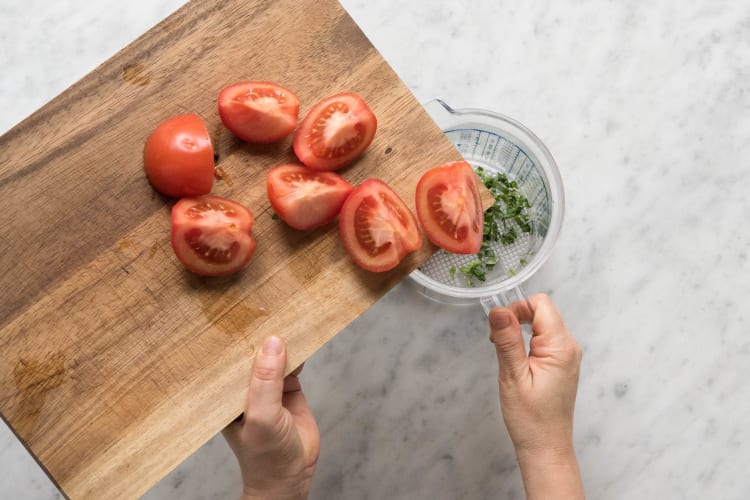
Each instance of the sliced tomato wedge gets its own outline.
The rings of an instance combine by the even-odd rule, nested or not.
[[[172,226],[171,241],[176,256],[185,267],[199,275],[210,276],[219,276],[234,273],[244,266],[251,258],[257,245],[251,233],[253,215],[245,206],[232,200],[215,196],[202,196],[182,199],[172,207]]]
[[[273,82],[261,81],[249,81],[236,83],[226,87],[220,92],[218,99],[218,108],[220,117],[225,126],[233,133],[242,140],[253,143],[268,143],[280,140],[290,135],[296,127],[299,113],[299,99],[293,92]]]
[[[328,97],[317,103],[307,114],[300,124],[294,137],[293,147],[296,155],[303,164],[312,169],[325,171],[336,170],[347,165],[364,152],[373,140],[377,127],[377,119],[369,107],[361,97],[352,93],[343,93]]]
[[[368,271],[381,272],[395,268],[405,256],[421,247],[422,243],[421,235],[414,215],[399,196],[385,183],[377,179],[368,179],[354,189],[345,202],[339,216],[339,224],[340,232],[345,248],[356,263]]]
[[[172,117],[159,124],[149,136],[144,147],[144,165],[147,176],[155,189],[166,196],[178,197],[203,195],[210,192],[214,181],[214,151],[205,122],[196,114],[185,114]]]
[[[456,161],[431,169],[424,174],[418,183],[416,190],[416,206],[418,219],[428,238],[436,245],[450,252],[460,254],[473,254],[479,251],[482,243],[484,218],[479,191],[478,179],[471,166],[466,161]]]
[[[268,171],[266,185],[269,200],[276,214],[290,226],[296,229],[305,230],[313,229],[329,223],[334,220],[339,213],[344,201],[353,189],[352,185],[336,173],[330,172],[319,172],[300,165],[287,164],[274,167]]]

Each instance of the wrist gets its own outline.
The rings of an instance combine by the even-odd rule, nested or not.
[[[296,493],[289,493],[269,492],[265,493],[261,492],[255,492],[251,493],[244,493],[240,496],[240,500],[303,500],[307,499],[307,494]]]
[[[572,463],[577,463],[574,447],[571,439],[570,443],[566,441],[556,444],[547,443],[538,446],[520,447],[516,447],[515,451],[518,462],[521,467],[527,466],[540,467],[555,467],[566,466]]]
[[[278,488],[272,488],[265,490],[247,487],[244,487],[240,500],[303,500],[308,499],[309,489],[300,485],[300,487]]]
[[[527,500],[535,500],[553,498],[569,500],[579,500],[584,498],[584,492],[577,460],[572,443],[570,445],[550,447],[543,449],[527,449],[517,450],[516,454],[521,474],[526,492]]]

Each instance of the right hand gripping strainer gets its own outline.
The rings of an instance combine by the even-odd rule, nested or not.
[[[564,195],[561,177],[553,157],[541,141],[527,128],[515,120],[493,112],[473,109],[454,110],[442,101],[434,100],[426,103],[425,108],[462,155],[475,168],[480,167],[489,174],[503,173],[516,182],[520,191],[529,202],[528,212],[531,222],[531,232],[518,231],[518,237],[511,243],[492,242],[491,247],[499,261],[491,271],[486,271],[485,281],[473,280],[473,287],[459,269],[478,259],[475,255],[455,255],[439,250],[417,270],[410,275],[422,294],[436,301],[451,304],[474,304],[478,298],[487,314],[495,305],[507,305],[517,300],[526,300],[521,287],[548,258],[559,234],[564,214]]]

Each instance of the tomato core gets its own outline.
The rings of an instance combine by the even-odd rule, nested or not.
[[[467,205],[467,196],[471,196],[471,201],[476,202],[471,193],[466,194],[463,190],[451,189],[444,185],[439,185],[428,190],[428,201],[434,212],[434,216],[438,223],[445,233],[451,235],[456,241],[461,241],[467,238],[469,234],[469,226],[475,232],[480,230],[476,220],[471,217],[472,212]]]
[[[387,251],[392,245],[392,240],[394,231],[384,216],[378,213],[379,204],[371,197],[365,197],[357,208],[355,215],[355,223],[357,240],[361,247],[366,250],[369,255],[375,257]]]
[[[349,108],[345,103],[337,102],[327,107],[318,119],[307,138],[309,146],[317,157],[329,159],[343,156],[355,150],[362,142],[364,135],[364,130],[357,120],[349,114]]]
[[[276,110],[280,104],[285,104],[288,100],[285,93],[280,91],[267,88],[252,88],[247,91],[233,96],[232,100],[236,103],[240,104],[262,111],[272,112]]]
[[[313,171],[314,172],[287,172],[282,175],[282,180],[294,188],[313,191],[315,186],[310,186],[310,183],[325,184],[323,185],[333,186],[337,184],[336,182],[328,178],[324,177]]]
[[[214,264],[227,264],[235,258],[241,245],[235,241],[231,242],[228,248],[216,248],[204,242],[200,237],[204,235],[201,230],[196,228],[189,231],[185,234],[185,241],[194,252],[204,261]]]

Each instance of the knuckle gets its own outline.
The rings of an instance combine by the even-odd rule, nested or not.
[[[499,354],[504,354],[509,351],[515,348],[516,344],[515,340],[502,336],[499,338],[495,338],[493,342],[494,342],[496,349]]]
[[[245,421],[246,426],[253,428],[257,428],[261,429],[263,428],[272,427],[273,421],[273,416],[261,411],[254,409],[248,409],[246,414]]]
[[[539,293],[533,296],[536,302],[540,305],[545,305],[545,306],[551,303],[551,300],[548,294],[544,293]]]
[[[582,358],[582,350],[577,342],[571,337],[569,342],[566,343],[563,350],[567,358],[575,362],[579,362]]]
[[[262,381],[270,381],[275,380],[280,377],[280,373],[278,369],[274,366],[269,366],[261,364],[256,364],[254,368],[253,373],[254,377]]]
[[[505,335],[497,333],[493,333],[491,339],[493,343],[498,354],[505,356],[509,352],[513,352],[517,347],[519,343],[519,339],[513,336],[509,335]]]

